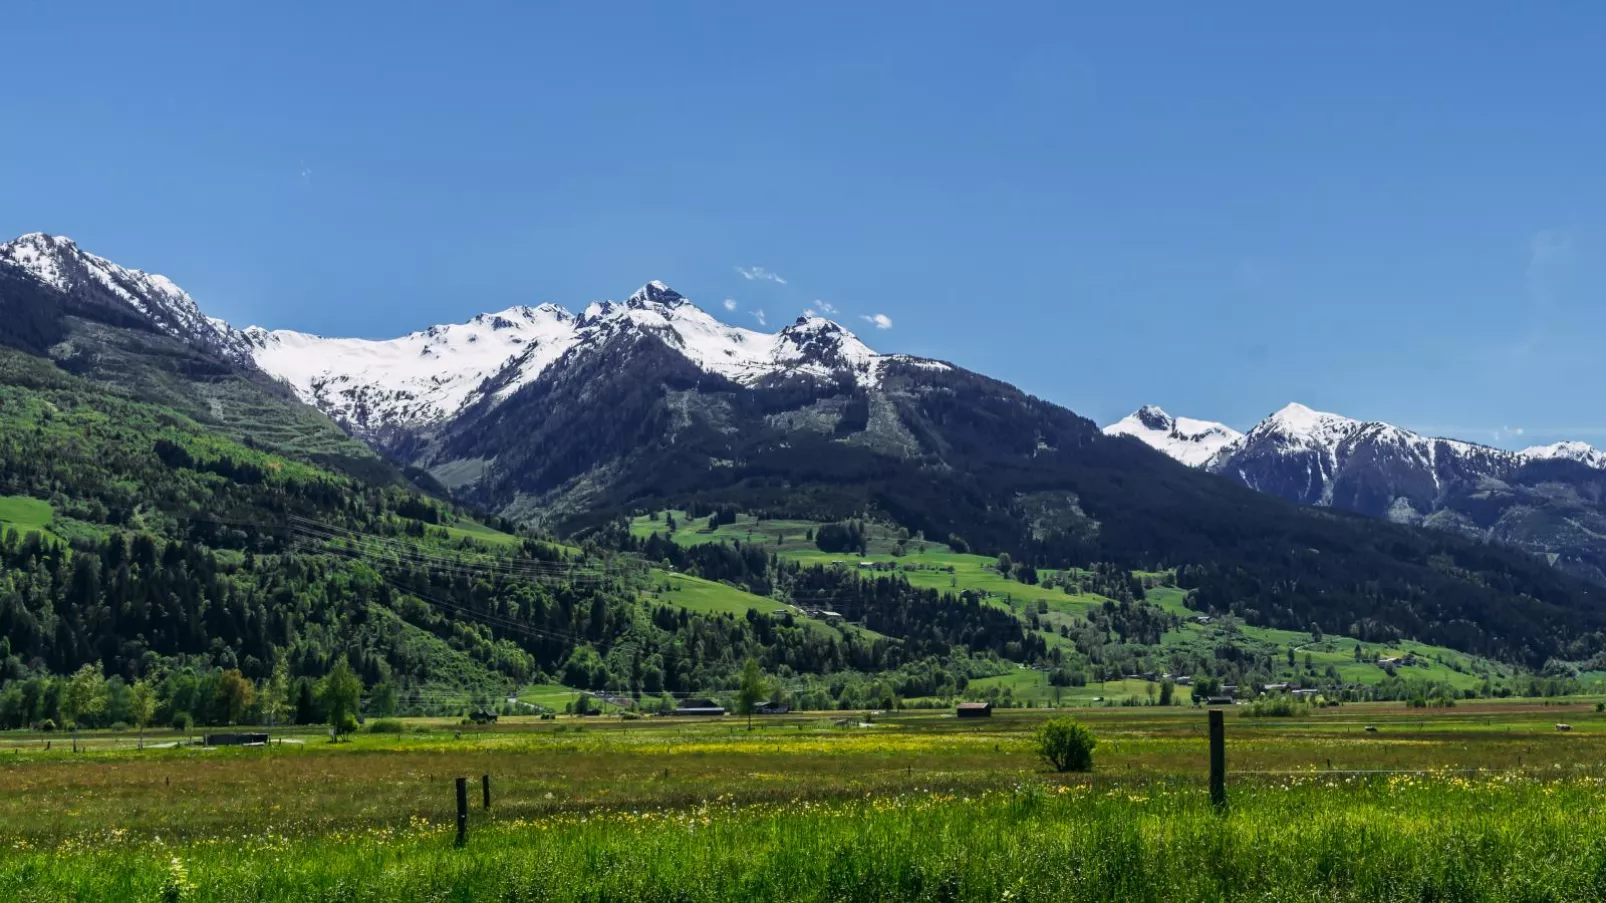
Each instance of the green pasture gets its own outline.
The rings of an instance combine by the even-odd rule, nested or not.
[[[332,744],[315,729],[273,730],[269,747],[204,749],[169,731],[151,731],[143,751],[128,732],[86,734],[76,755],[58,735],[0,735],[0,898],[21,901],[311,900],[1012,901],[1570,901],[1599,900],[1606,880],[1606,722],[1589,699],[1468,704],[1445,712],[1363,703],[1285,720],[1227,716],[1228,805],[1213,810],[1206,795],[1207,733],[1203,711],[1147,707],[1089,710],[1077,715],[1100,739],[1090,774],[1054,774],[1036,755],[1031,737],[1047,713],[1018,711],[962,720],[947,713],[803,714],[758,719],[752,731],[739,719],[506,718],[492,727],[463,726],[443,719],[408,719],[402,733],[358,733],[350,743]],[[466,844],[456,846],[453,781],[470,779]],[[520,696],[569,694],[567,687],[525,687]],[[480,775],[490,776],[494,803],[481,808]]]

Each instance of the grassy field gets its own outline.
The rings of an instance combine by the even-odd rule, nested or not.
[[[1430,713],[1372,704],[1325,710],[1297,719],[1228,718],[1229,809],[1217,814],[1205,799],[1206,720],[1199,710],[1143,708],[1080,713],[1101,740],[1093,773],[1063,776],[1044,770],[1029,739],[1042,713],[1006,712],[982,722],[914,712],[877,716],[871,728],[821,714],[762,719],[751,733],[734,720],[507,719],[490,729],[417,719],[401,734],[365,734],[336,746],[309,730],[268,748],[207,750],[186,746],[136,751],[128,735],[91,734],[75,756],[56,737],[0,736],[0,900],[1164,900],[1599,900],[1606,880],[1606,718],[1581,699],[1564,705],[1504,701]],[[452,779],[462,774],[474,784],[468,846],[453,848]],[[495,803],[480,810],[477,782],[492,775]]]
[[[47,502],[23,496],[0,496],[0,532],[14,530],[20,534],[35,532],[48,536],[53,536],[48,529],[54,517],[53,507]]]

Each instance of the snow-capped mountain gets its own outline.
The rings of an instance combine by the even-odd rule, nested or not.
[[[0,263],[10,264],[50,286],[91,305],[122,305],[141,315],[167,334],[212,348],[237,359],[250,353],[243,336],[223,321],[205,316],[190,295],[164,276],[122,266],[83,250],[69,238],[32,232],[0,245]]]
[[[1190,423],[1163,416],[1148,407],[1105,429],[1106,434],[1134,436],[1182,462],[1298,504],[1342,509],[1403,523],[1418,524],[1513,546],[1544,556],[1551,564],[1592,580],[1606,582],[1606,509],[1606,453],[1578,441],[1512,451],[1451,439],[1429,437],[1384,422],[1359,420],[1290,403],[1207,457],[1183,436],[1189,430],[1167,425]]]
[[[1519,453],[1524,459],[1532,461],[1551,460],[1571,460],[1593,468],[1606,469],[1606,452],[1580,441],[1565,441],[1547,445],[1530,447]]]
[[[903,361],[940,369],[946,364],[874,352],[848,330],[830,320],[806,315],[773,334],[725,324],[661,282],[650,282],[621,302],[597,301],[576,315],[554,304],[519,306],[383,340],[327,337],[292,330],[240,329],[205,314],[189,294],[165,277],[122,266],[85,251],[69,238],[33,233],[0,245],[0,265],[8,264],[87,305],[134,314],[162,332],[255,367],[287,383],[300,398],[358,433],[435,427],[484,402],[495,405],[540,377],[567,355],[583,355],[621,336],[652,336],[702,370],[748,386],[792,378],[842,379],[864,388],[876,384],[888,362]]]
[[[704,370],[750,386],[774,375],[804,374],[822,377],[845,371],[863,385],[874,381],[877,361],[882,358],[862,343],[854,334],[834,322],[819,317],[802,317],[775,334],[726,325],[662,283],[654,280],[620,303],[607,301],[590,304],[577,320],[577,345],[602,343],[622,331],[634,331],[655,335]]]
[[[772,334],[724,324],[660,282],[649,283],[623,301],[594,303],[576,315],[554,305],[518,306],[386,340],[327,338],[287,330],[237,329],[210,317],[174,282],[88,254],[68,239],[34,234],[0,245],[0,342],[223,430],[370,475],[391,466],[372,457],[375,448],[461,499],[512,518],[593,526],[614,515],[674,498],[728,500],[763,509],[803,497],[817,511],[901,510],[933,535],[953,535],[984,548],[1004,548],[1026,533],[1084,555],[1099,536],[1149,539],[1175,529],[1181,546],[1233,559],[1240,552],[1215,540],[1257,530],[1265,543],[1286,535],[1326,534],[1346,556],[1371,542],[1370,533],[1305,515],[1145,454],[1129,444],[1132,436],[1190,464],[1284,498],[1419,523],[1544,554],[1553,565],[1606,584],[1606,454],[1576,443],[1509,453],[1289,405],[1241,437],[1225,426],[1144,409],[1104,432],[1073,413],[995,380],[941,362],[875,352],[837,323],[806,315]],[[1113,548],[1116,557],[1167,558],[1164,544]],[[1405,550],[1428,548],[1403,532],[1392,534]],[[1126,526],[1102,534],[1100,522]]]
[[[1300,500],[1310,504],[1332,504],[1331,479],[1353,460],[1362,447],[1388,448],[1441,478],[1513,468],[1528,462],[1550,460],[1573,461],[1597,469],[1606,469],[1606,452],[1580,441],[1568,441],[1511,452],[1455,439],[1429,437],[1380,421],[1363,421],[1290,403],[1243,434],[1215,422],[1172,417],[1156,406],[1146,406],[1103,429],[1107,435],[1131,435],[1185,464],[1224,473],[1233,472],[1251,486],[1253,475],[1243,466],[1248,459],[1270,455],[1283,457],[1310,456],[1306,485],[1319,491],[1303,493]]]
[[[575,333],[573,315],[554,305],[544,304],[537,307],[519,306],[477,316],[464,323],[438,326],[389,340],[330,338],[288,330],[245,329],[253,359],[260,368],[287,381],[303,400],[356,429],[429,424],[451,417],[476,395],[482,384],[516,362],[538,373],[572,346]]]
[[[724,324],[664,284],[655,280],[620,302],[593,302],[577,316],[554,304],[513,308],[387,340],[325,338],[287,330],[269,331],[254,327],[243,331],[258,367],[287,381],[304,400],[358,430],[386,427],[420,428],[442,423],[481,401],[500,402],[542,375],[567,354],[585,354],[621,335],[652,335],[703,370],[749,386],[774,377],[846,375],[862,386],[875,382],[881,362],[897,357],[876,354],[849,331],[829,320],[803,316],[774,335]]]
[[[1146,406],[1105,428],[1106,435],[1134,437],[1188,466],[1202,466],[1224,448],[1241,439],[1242,434],[1221,423],[1183,418],[1174,418],[1159,407]]]
[[[1447,485],[1501,475],[1521,462],[1518,454],[1456,440],[1427,437],[1380,421],[1362,421],[1292,403],[1255,426],[1238,441],[1222,450],[1204,466],[1256,489],[1305,504],[1334,506],[1397,519],[1416,520],[1435,508]]]

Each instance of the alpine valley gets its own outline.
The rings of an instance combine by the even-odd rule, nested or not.
[[[63,675],[90,670],[122,682],[159,681],[164,715],[223,723],[275,700],[300,720],[322,719],[314,682],[347,665],[372,689],[376,710],[460,711],[469,703],[533,707],[580,689],[622,706],[733,690],[749,657],[801,706],[939,704],[959,696],[1026,702],[1097,680],[1129,680],[1134,694],[1187,675],[1201,688],[1295,680],[1350,699],[1563,691],[1606,650],[1603,456],[1577,445],[1510,453],[1289,408],[1246,433],[1145,409],[1107,430],[1066,409],[949,362],[876,352],[836,321],[805,315],[773,334],[728,326],[661,282],[581,309],[521,305],[382,341],[236,326],[211,317],[173,281],[97,257],[65,238],[33,233],[0,246],[0,725],[59,718]],[[258,701],[228,691],[239,680],[258,688]]]

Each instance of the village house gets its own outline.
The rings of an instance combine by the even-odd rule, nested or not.
[[[992,713],[992,702],[963,702],[956,705],[956,717],[990,717]]]

